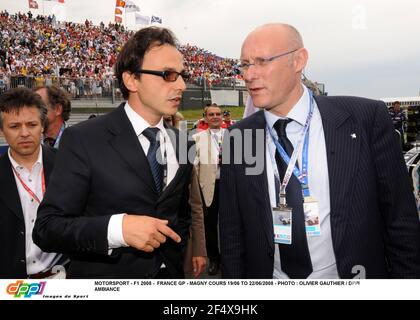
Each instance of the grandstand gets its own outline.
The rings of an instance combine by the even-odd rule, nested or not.
[[[33,87],[51,83],[60,78],[62,86],[66,88],[74,97],[83,96],[89,97],[109,92],[114,80],[113,69],[118,53],[123,45],[134,32],[125,30],[122,25],[109,23],[106,27],[103,22],[99,26],[95,26],[87,19],[84,24],[69,22],[56,23],[52,16],[39,16],[33,17],[30,11],[26,14],[19,13],[11,15],[4,11],[0,11],[0,74],[10,79],[6,86],[12,87],[22,85],[29,87]],[[236,59],[223,58],[194,45],[186,44],[179,47],[180,51],[184,54],[187,71],[190,75],[191,84],[212,86],[221,85],[227,80],[241,78],[235,71],[238,63]]]
[[[109,23],[96,26],[87,20],[82,24],[70,22],[56,22],[53,16],[33,16],[31,12],[10,14],[6,11],[0,11],[0,93],[10,88],[21,86],[32,88],[54,84],[66,90],[71,96],[73,110],[70,125],[86,119],[91,114],[103,114],[116,107],[123,100],[113,73],[113,67],[122,46],[133,33],[118,24]],[[244,106],[247,96],[244,79],[237,72],[238,60],[221,57],[195,45],[187,43],[179,46],[179,50],[183,53],[185,60],[185,67],[190,76],[190,80],[180,106],[181,111],[188,109],[200,109],[210,102],[214,102],[222,106]]]

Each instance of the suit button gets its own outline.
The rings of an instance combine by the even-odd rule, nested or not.
[[[274,257],[274,253],[270,252],[269,255],[270,258],[273,258]]]
[[[20,231],[20,234],[23,235],[24,235],[24,231]]]
[[[25,263],[25,260],[23,259],[20,260],[21,263]]]

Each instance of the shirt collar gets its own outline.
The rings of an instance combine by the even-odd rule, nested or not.
[[[218,134],[222,132],[222,128],[216,129],[209,129],[211,128],[208,129],[211,134]]]
[[[146,120],[133,110],[133,108],[126,102],[125,106],[124,107],[126,113],[134,129],[137,136],[140,136],[143,132],[143,131],[151,126]],[[163,116],[155,127],[159,128],[161,132],[165,132],[165,131],[163,123]]]
[[[8,156],[10,161],[12,165],[15,170],[18,170],[23,167],[23,166],[16,162],[14,158],[13,158],[11,154],[10,148],[9,146],[8,152]],[[32,169],[36,167],[37,165],[42,166],[42,156],[43,150],[42,152],[42,147],[40,147],[38,157],[35,163],[33,164]]]
[[[307,117],[309,113],[310,103],[310,97],[309,92],[306,86],[302,85],[303,89],[303,93],[301,97],[295,105],[289,112],[286,117],[296,122],[302,126],[305,124]],[[272,128],[278,119],[285,119],[287,118],[276,115],[271,112],[264,110],[265,119],[269,127]]]

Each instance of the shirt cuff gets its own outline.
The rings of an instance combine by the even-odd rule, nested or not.
[[[108,248],[111,249],[115,249],[121,247],[128,247],[128,245],[125,241],[123,237],[123,232],[122,228],[123,218],[125,214],[115,214],[117,215],[112,215],[109,221],[108,227],[108,231],[107,235],[108,239]]]

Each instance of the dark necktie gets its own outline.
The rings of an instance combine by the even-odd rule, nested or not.
[[[302,188],[300,183],[293,173],[286,188],[286,197],[287,205],[293,209],[292,214],[292,245],[283,244],[279,244],[282,270],[291,278],[307,278],[312,272],[312,265],[307,242],[303,208],[303,203]],[[293,146],[286,134],[286,125],[293,120],[289,119],[278,119],[274,126],[279,138],[279,142],[290,157],[293,155]],[[276,153],[276,161],[281,180],[283,180],[287,166],[277,151]]]
[[[160,142],[157,137],[159,132],[159,128],[155,128],[149,127],[143,131],[143,135],[149,140],[150,144],[147,154],[147,158],[151,169],[152,174],[155,184],[157,192],[161,194],[163,182],[163,172],[164,168],[162,163],[159,163],[159,160],[161,160],[161,155],[156,153],[159,150]]]

